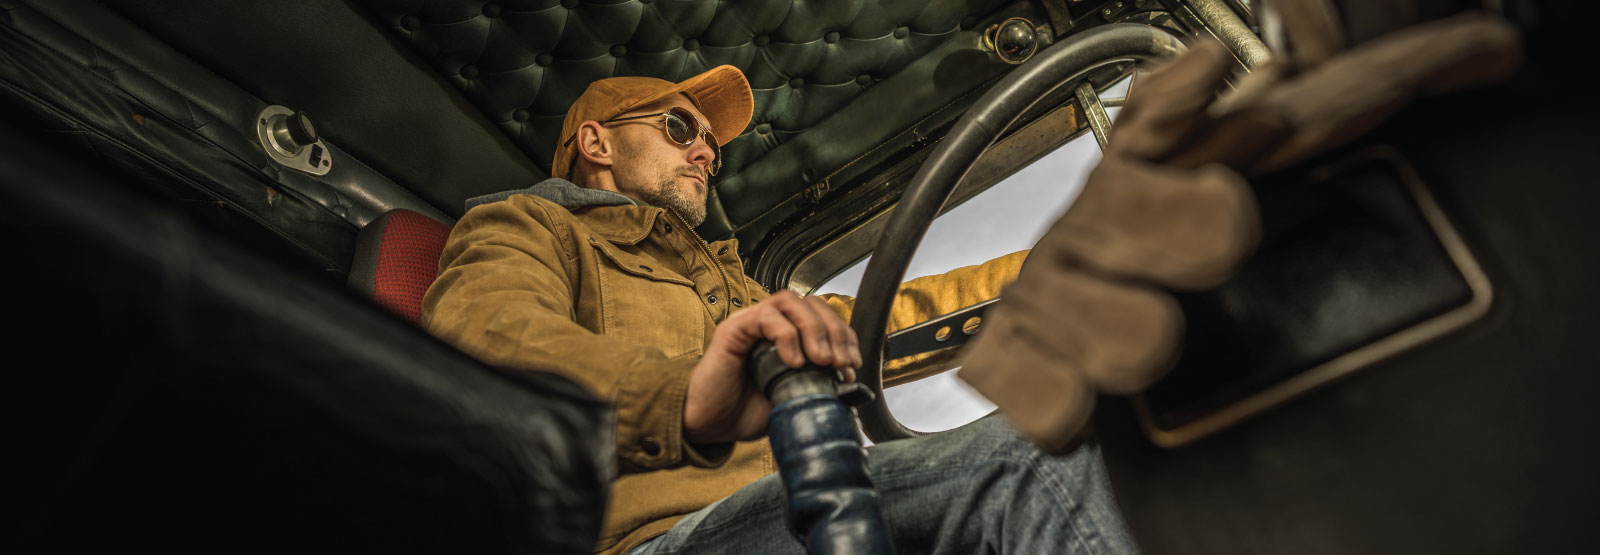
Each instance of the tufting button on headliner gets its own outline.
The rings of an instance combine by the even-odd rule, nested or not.
[[[401,18],[400,23],[401,27],[405,29],[414,31],[420,29],[421,25],[420,18],[414,15],[409,15]]]
[[[501,12],[501,9],[499,5],[495,3],[488,3],[483,6],[482,11],[483,15],[490,18],[495,18],[499,16]]]
[[[580,4],[579,0],[562,0],[561,5],[568,9],[576,9]]]
[[[789,81],[789,85],[794,88],[802,88],[805,84],[805,80],[799,77],[795,77]]]
[[[472,65],[465,65],[458,71],[461,77],[469,79],[475,78],[478,74],[478,68]]]
[[[764,46],[768,44],[770,39],[765,35],[759,35],[754,37],[753,41],[756,46]]]
[[[530,119],[530,113],[525,109],[515,109],[512,114],[512,118],[516,121],[522,122],[526,121]]]
[[[549,53],[542,53],[537,55],[535,61],[537,65],[544,66],[550,66],[553,62],[553,56]]]
[[[862,74],[857,76],[855,80],[858,85],[865,86],[871,84],[872,80],[871,76],[866,74]]]
[[[756,132],[760,134],[767,134],[771,132],[771,128],[770,124],[766,123],[761,123],[756,128]]]
[[[684,40],[682,46],[685,50],[693,51],[699,48],[699,43],[696,39],[690,38]]]
[[[626,55],[628,51],[625,45],[618,44],[611,47],[610,51],[611,55],[617,57],[621,57]]]
[[[825,43],[834,43],[838,41],[840,37],[839,33],[835,31],[824,34],[824,39]]]
[[[900,39],[906,38],[909,34],[909,30],[908,27],[902,26],[896,28],[893,34],[894,37]]]

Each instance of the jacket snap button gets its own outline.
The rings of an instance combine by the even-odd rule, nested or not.
[[[646,455],[653,456],[660,454],[661,450],[661,445],[653,438],[647,437],[642,439],[640,445],[641,449]]]
[[[718,303],[718,298],[715,294],[707,295],[707,300],[708,304],[714,305]]]
[[[727,246],[723,246],[718,250],[717,254],[719,255],[723,255],[727,252],[728,248]]]
[[[670,233],[673,231],[673,227],[670,223],[666,223],[665,225],[664,223],[664,233]]]
[[[731,303],[736,307],[743,307],[743,302],[738,298],[736,297],[731,299]]]
[[[652,268],[646,265],[640,265],[639,268],[645,272],[653,272]]]

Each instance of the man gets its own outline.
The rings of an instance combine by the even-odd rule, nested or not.
[[[630,76],[597,81],[570,107],[549,179],[531,188],[470,201],[441,258],[441,274],[424,301],[423,323],[430,331],[489,363],[556,372],[576,381],[616,406],[616,446],[619,468],[596,551],[607,553],[794,553],[801,548],[785,529],[783,495],[769,448],[761,438],[771,406],[743,377],[743,358],[759,339],[772,339],[784,361],[795,367],[806,361],[839,369],[847,381],[861,359],[856,338],[841,317],[851,306],[850,298],[802,298],[786,290],[770,295],[744,274],[733,240],[707,244],[692,231],[704,218],[708,179],[721,167],[717,149],[748,126],[754,101],[740,71],[725,65],[679,83]],[[1104,553],[1134,550],[1116,510],[1097,450],[1091,445],[1062,458],[1041,454],[1000,419],[989,418],[954,431],[870,448],[869,469],[884,499],[885,515],[901,552]],[[992,297],[1019,270],[1023,252],[905,285],[924,301],[898,304],[891,325],[903,325]]]

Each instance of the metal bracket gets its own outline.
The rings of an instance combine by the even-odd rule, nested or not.
[[[315,130],[303,112],[297,112],[284,106],[272,105],[263,109],[257,116],[255,126],[259,143],[270,158],[281,165],[310,174],[319,176],[327,174],[332,166],[331,153],[326,145],[317,135]]]
[[[823,198],[827,195],[831,188],[830,179],[826,178],[804,189],[802,193],[805,199],[813,205],[820,204]]]
[[[1041,0],[1049,19],[1049,24],[1055,37],[1060,38],[1073,29],[1072,15],[1066,4],[1068,0]]]
[[[890,360],[963,345],[971,336],[976,334],[981,326],[981,318],[998,299],[991,299],[895,332],[885,337],[884,360]]]

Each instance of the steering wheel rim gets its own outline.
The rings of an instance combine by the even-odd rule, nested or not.
[[[882,372],[887,323],[893,301],[914,253],[940,209],[977,158],[1024,113],[1056,89],[1077,82],[1093,70],[1115,63],[1149,61],[1174,55],[1184,48],[1178,37],[1156,27],[1121,22],[1093,28],[1050,46],[1028,62],[1007,74],[979,99],[956,123],[915,174],[884,227],[862,278],[850,324],[859,338],[863,363],[857,371],[857,380],[877,394],[871,402],[857,408],[865,435],[877,443],[921,435],[901,425],[890,412],[883,394]]]

